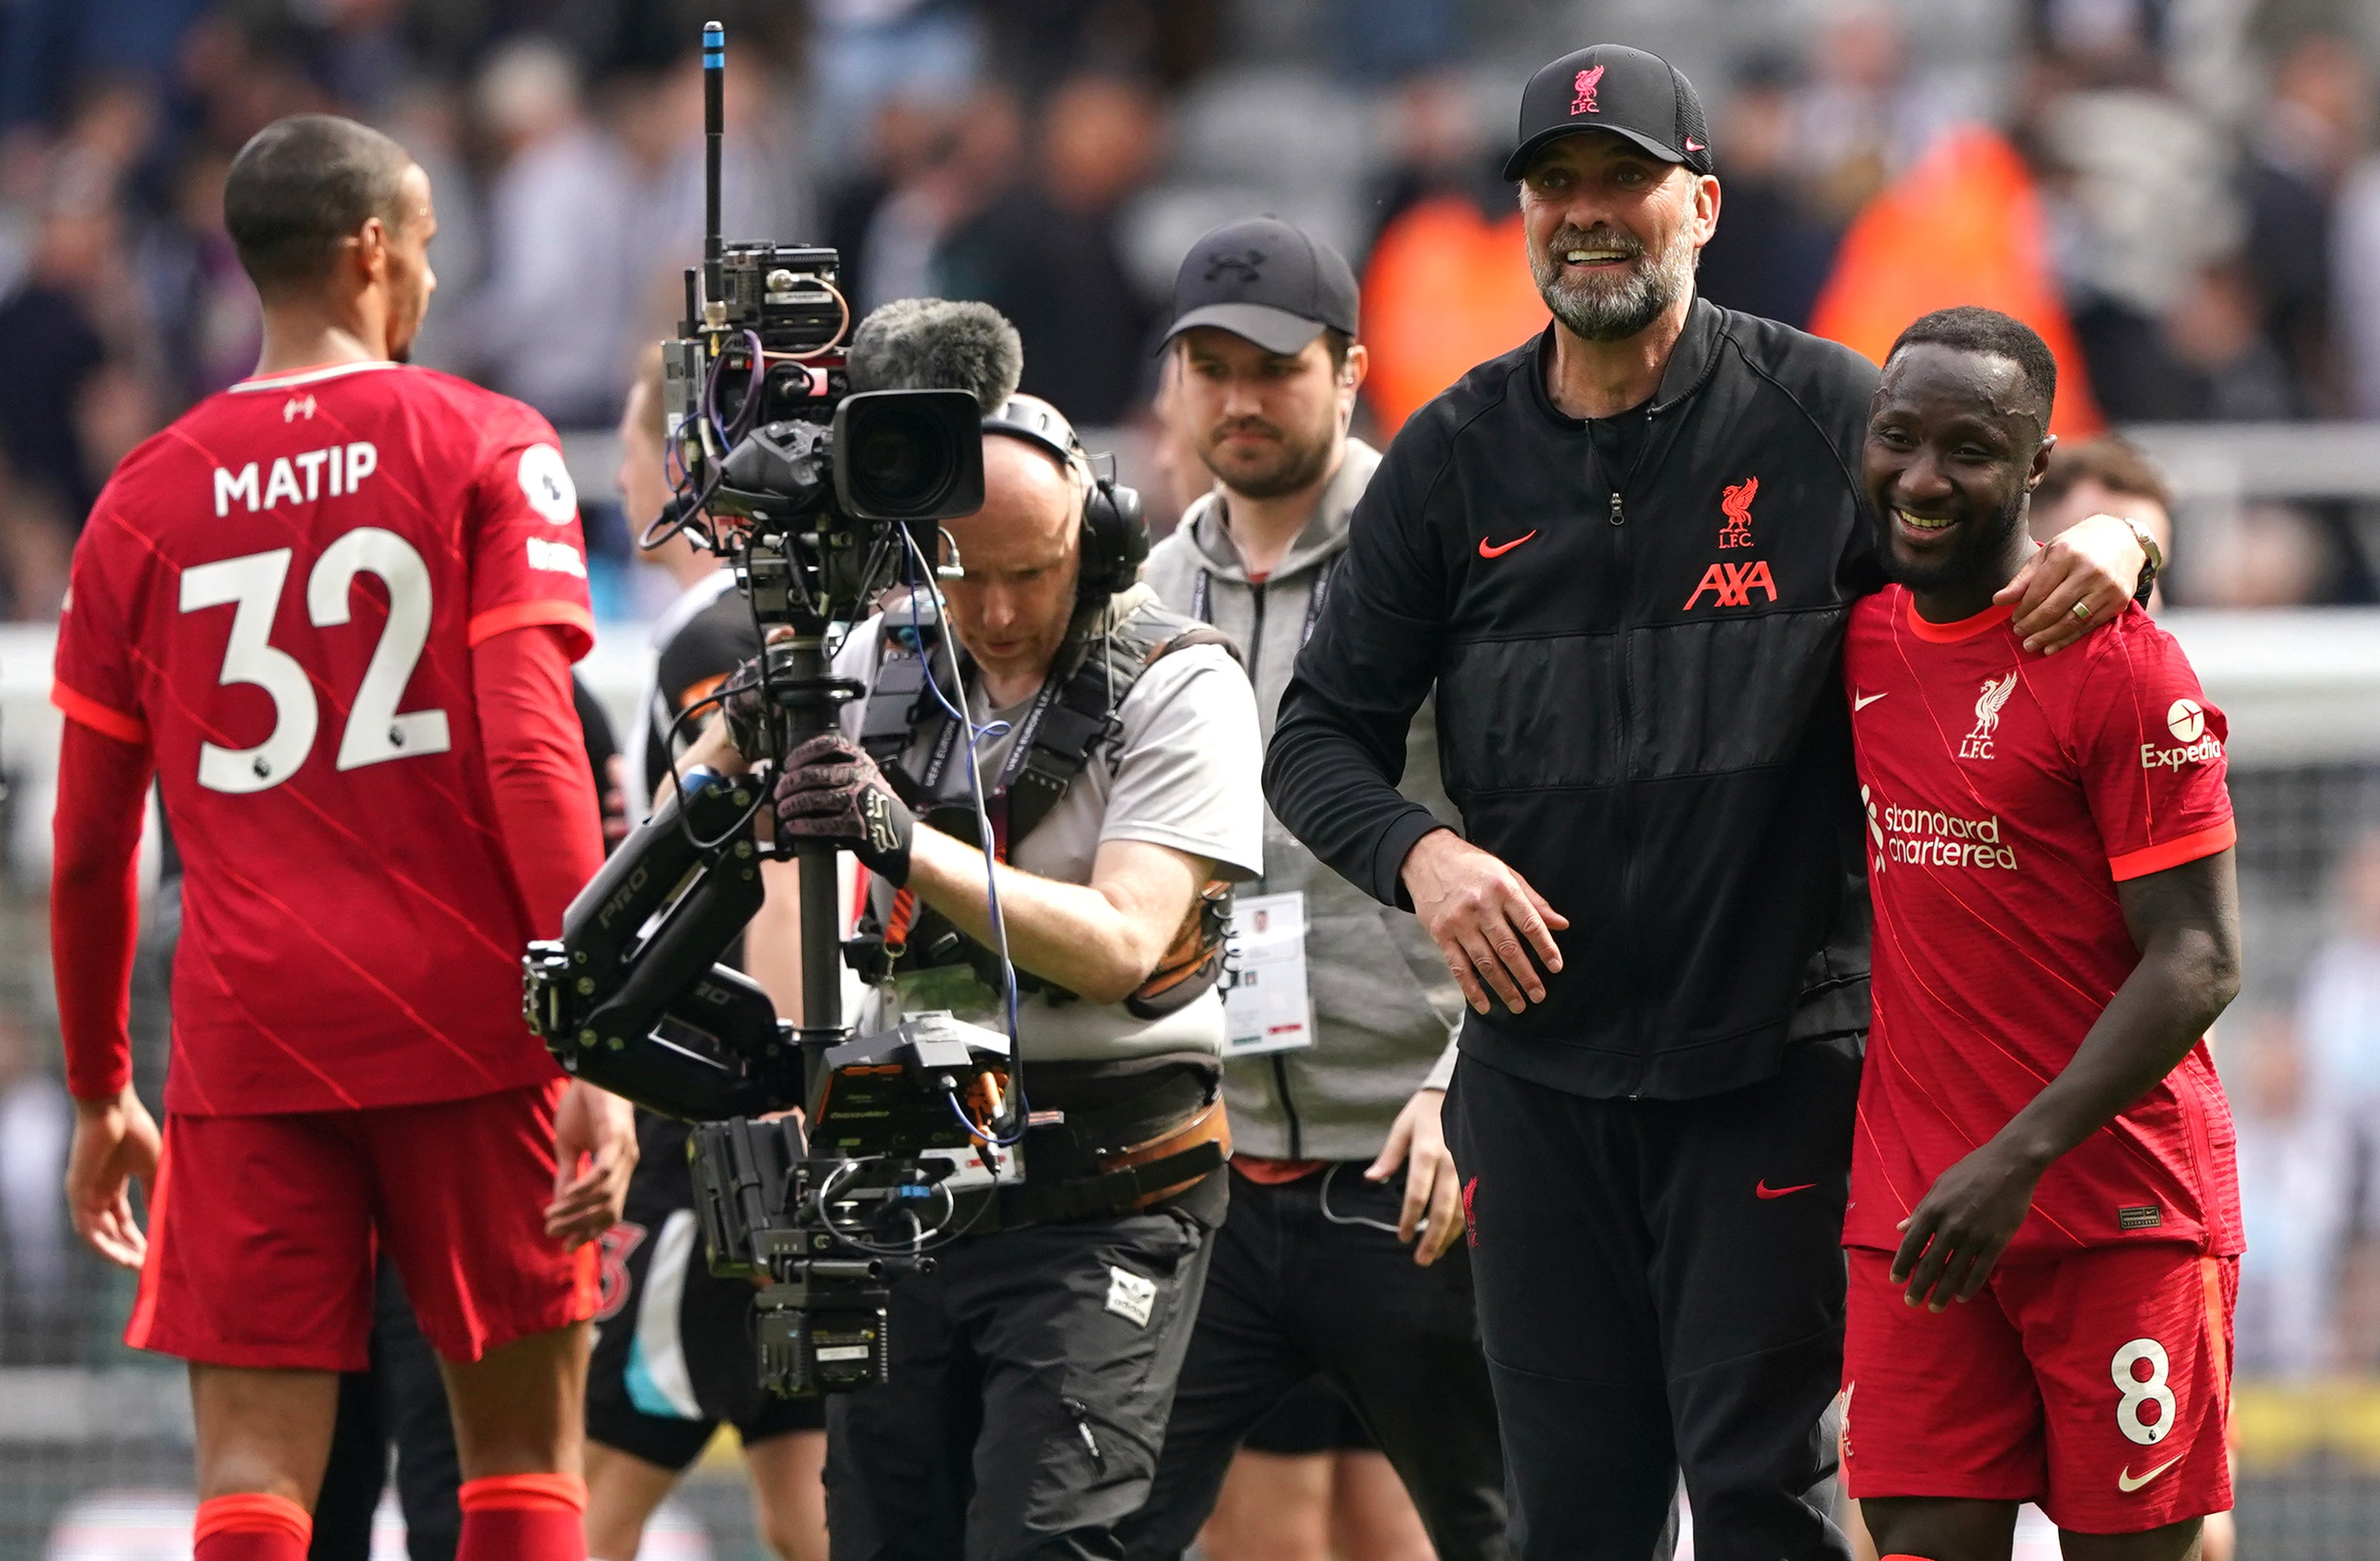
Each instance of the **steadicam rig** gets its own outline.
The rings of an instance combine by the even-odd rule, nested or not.
[[[1016,1180],[1023,1119],[1008,1036],[940,1014],[915,1015],[896,1031],[854,1038],[843,1017],[836,854],[832,846],[764,841],[758,829],[777,756],[836,725],[841,706],[865,691],[829,671],[832,638],[866,615],[880,593],[940,557],[941,523],[982,505],[981,408],[966,390],[850,392],[844,352],[852,321],[832,248],[721,242],[719,205],[723,28],[704,28],[707,176],[704,262],[686,272],[686,320],[663,349],[666,448],[674,497],[644,540],[682,533],[730,563],[765,647],[741,747],[753,770],[739,778],[693,771],[572,902],[560,938],[532,944],[525,962],[527,1017],[565,1071],[659,1112],[693,1120],[696,1196],[714,1272],[756,1277],[763,1386],[781,1394],[847,1389],[883,1379],[886,1288],[953,1235],[960,1188]],[[771,855],[796,859],[802,922],[800,1023],[785,1023],[757,983],[718,962],[762,903],[761,861]],[[679,718],[698,722],[720,704],[716,696]]]

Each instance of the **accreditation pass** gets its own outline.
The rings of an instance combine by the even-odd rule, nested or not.
[[[1306,917],[1303,892],[1291,892],[1236,898],[1229,932],[1233,948],[1230,982],[1224,993],[1227,1031],[1224,1056],[1236,1057],[1306,1047],[1315,1043],[1305,956]]]

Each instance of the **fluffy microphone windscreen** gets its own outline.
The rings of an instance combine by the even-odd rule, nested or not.
[[[957,389],[970,392],[987,415],[997,411],[1015,393],[1023,369],[1023,348],[1017,329],[996,309],[982,302],[909,297],[888,303],[871,311],[853,335],[846,359],[852,392],[905,389]]]

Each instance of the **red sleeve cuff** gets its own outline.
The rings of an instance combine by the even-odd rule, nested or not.
[[[2113,879],[2119,882],[2153,874],[2219,853],[2236,843],[2236,821],[2228,817],[2220,823],[2176,839],[2108,859]]]
[[[50,701],[67,717],[101,734],[129,744],[145,744],[150,737],[144,722],[79,693],[61,681],[54,681]]]
[[[113,1053],[102,1059],[82,1059],[70,1054],[67,1065],[67,1083],[69,1095],[79,1102],[102,1103],[117,1099],[131,1082],[132,1075],[128,1053]]]
[[[565,635],[570,661],[577,661],[592,649],[594,643],[594,619],[590,610],[581,603],[557,599],[536,599],[507,604],[487,610],[471,618],[467,624],[467,642],[473,648],[500,634],[526,626],[551,625],[575,631]]]

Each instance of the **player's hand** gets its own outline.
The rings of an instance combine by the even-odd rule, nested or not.
[[[2119,616],[2132,596],[2147,557],[2129,526],[2116,517],[2096,514],[2069,528],[2036,551],[2014,579],[1994,595],[1994,603],[2017,607],[2011,624],[2028,651],[2050,654]],[[2089,608],[2088,618],[2078,618],[2073,611],[2078,602]]]
[[[2036,1165],[1995,1139],[1944,1171],[1909,1217],[1898,1227],[1904,1235],[1888,1272],[1893,1284],[1905,1285],[1904,1301],[1940,1313],[1951,1300],[1965,1301],[1980,1291],[1998,1260],[2024,1220],[2045,1166]]]
[[[1458,1174],[1443,1135],[1440,1114],[1446,1092],[1427,1087],[1417,1092],[1401,1111],[1378,1156],[1364,1174],[1369,1181],[1385,1181],[1402,1165],[1406,1167],[1406,1182],[1398,1227],[1399,1240],[1416,1242],[1414,1254],[1415,1265],[1427,1266],[1441,1257],[1463,1228]]]
[[[1531,950],[1548,973],[1560,973],[1563,961],[1551,933],[1570,925],[1522,876],[1491,854],[1470,844],[1451,830],[1440,828],[1415,843],[1402,865],[1401,877],[1421,922],[1436,941],[1466,1000],[1479,1013],[1490,1011],[1490,993],[1515,1015],[1546,996]]]
[[[571,1248],[597,1239],[623,1216],[629,1182],[638,1156],[633,1108],[627,1101],[581,1081],[571,1081],[557,1109],[555,1127],[556,1172],[554,1198],[543,1213],[547,1236]]]
[[[146,1239],[129,1201],[129,1182],[137,1177],[148,1193],[161,1155],[161,1135],[150,1114],[128,1084],[117,1096],[104,1101],[79,1101],[65,1180],[66,1197],[77,1233],[101,1255],[123,1266],[137,1270],[146,1262]]]

